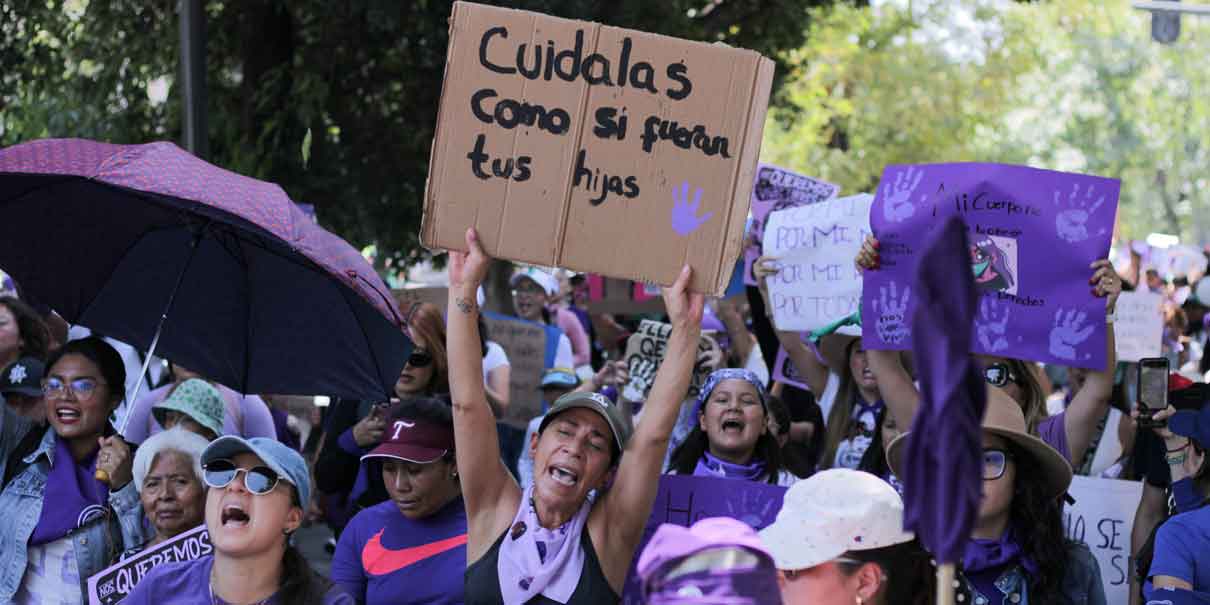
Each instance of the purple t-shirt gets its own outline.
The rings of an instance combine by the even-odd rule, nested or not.
[[[1065,411],[1048,417],[1039,422],[1037,428],[1038,437],[1057,451],[1066,459],[1070,462],[1070,451],[1065,430]]]
[[[418,605],[461,605],[464,601],[464,582],[466,566],[467,521],[463,500],[459,497],[426,519],[412,520],[402,515],[395,503],[389,500],[361,511],[351,520],[342,533],[331,564],[331,578],[358,602],[371,604],[384,603]]]
[[[1205,506],[1189,512],[1179,514],[1166,521],[1156,533],[1154,555],[1148,577],[1162,575],[1178,578],[1190,583],[1196,592],[1210,593],[1210,556],[1206,556],[1210,549],[1210,506]]]
[[[163,564],[151,570],[122,602],[125,605],[209,605],[223,602],[216,596],[212,597],[210,585],[211,570],[213,565],[213,554],[195,560]],[[338,586],[334,586],[323,598],[324,605],[354,605],[354,599]],[[275,594],[266,603],[273,605],[283,605]]]

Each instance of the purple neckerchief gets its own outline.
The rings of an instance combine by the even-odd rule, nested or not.
[[[867,413],[871,414],[876,424],[879,417],[885,410],[885,404],[880,398],[873,403],[867,403],[862,397],[858,396],[854,400],[855,405],[851,418],[860,422]],[[873,427],[863,427],[871,431]]]
[[[705,451],[697,463],[693,473],[694,476],[701,476],[751,480],[755,481],[764,476],[766,467],[764,461],[754,458],[749,464],[735,464],[720,459]]]
[[[963,570],[967,573],[978,573],[985,570],[999,567],[1012,563],[1019,564],[1031,576],[1036,577],[1038,572],[1037,564],[1031,559],[1022,555],[1021,548],[1015,538],[1015,532],[1011,529],[1007,529],[998,540],[971,538],[966,547],[963,559]]]
[[[498,551],[497,572],[504,603],[525,603],[540,594],[559,603],[567,603],[578,585],[585,562],[585,553],[580,543],[592,502],[587,498],[574,517],[559,527],[552,530],[541,527],[533,503],[533,486],[529,485],[523,493],[521,506]]]
[[[769,565],[762,565],[753,568],[733,570],[705,570],[682,575],[661,585],[658,589],[647,596],[647,605],[780,605],[782,601],[777,582],[777,572]]]
[[[763,408],[767,406],[767,399],[764,385],[756,374],[748,370],[740,368],[727,368],[714,371],[707,379],[700,390],[696,404],[696,410],[700,412],[704,404],[718,384],[725,380],[734,379],[743,380],[753,385],[756,390]]]
[[[98,449],[78,463],[74,460],[68,444],[56,435],[54,439],[54,450],[51,454],[51,467],[46,479],[40,518],[29,539],[29,546],[45,544],[61,539],[76,529],[107,514],[104,503],[108,493],[107,486],[94,478]]]

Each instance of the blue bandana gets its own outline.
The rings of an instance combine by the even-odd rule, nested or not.
[[[696,404],[696,411],[700,412],[704,403],[709,397],[718,384],[725,380],[734,379],[743,380],[753,385],[756,390],[762,406],[767,412],[767,397],[764,385],[754,373],[745,369],[730,368],[714,371],[707,379],[700,390]]]

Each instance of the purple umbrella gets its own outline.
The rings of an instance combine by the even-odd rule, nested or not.
[[[969,353],[977,297],[974,285],[965,225],[953,216],[929,238],[919,266],[915,291],[920,300],[913,318],[914,352],[921,389],[921,404],[912,425],[903,461],[905,528],[914,531],[951,579],[939,587],[938,595],[953,595],[952,590],[942,590],[952,580],[953,563],[961,559],[979,508],[982,486],[981,421],[986,403],[985,379]]]
[[[30,296],[54,309],[67,320],[150,351],[160,354],[209,378],[246,393],[315,394],[380,400],[390,396],[410,348],[388,288],[356,250],[305,215],[280,187],[212,166],[166,141],[140,145],[115,145],[76,139],[51,139],[0,148],[0,264]]]

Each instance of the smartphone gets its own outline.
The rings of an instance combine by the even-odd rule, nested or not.
[[[1153,427],[1162,426],[1164,422],[1156,422],[1153,417],[1155,413],[1164,410],[1168,405],[1168,380],[1170,369],[1169,360],[1165,358],[1144,358],[1139,361],[1139,366],[1137,383],[1138,413],[1138,426],[1143,427]]]

